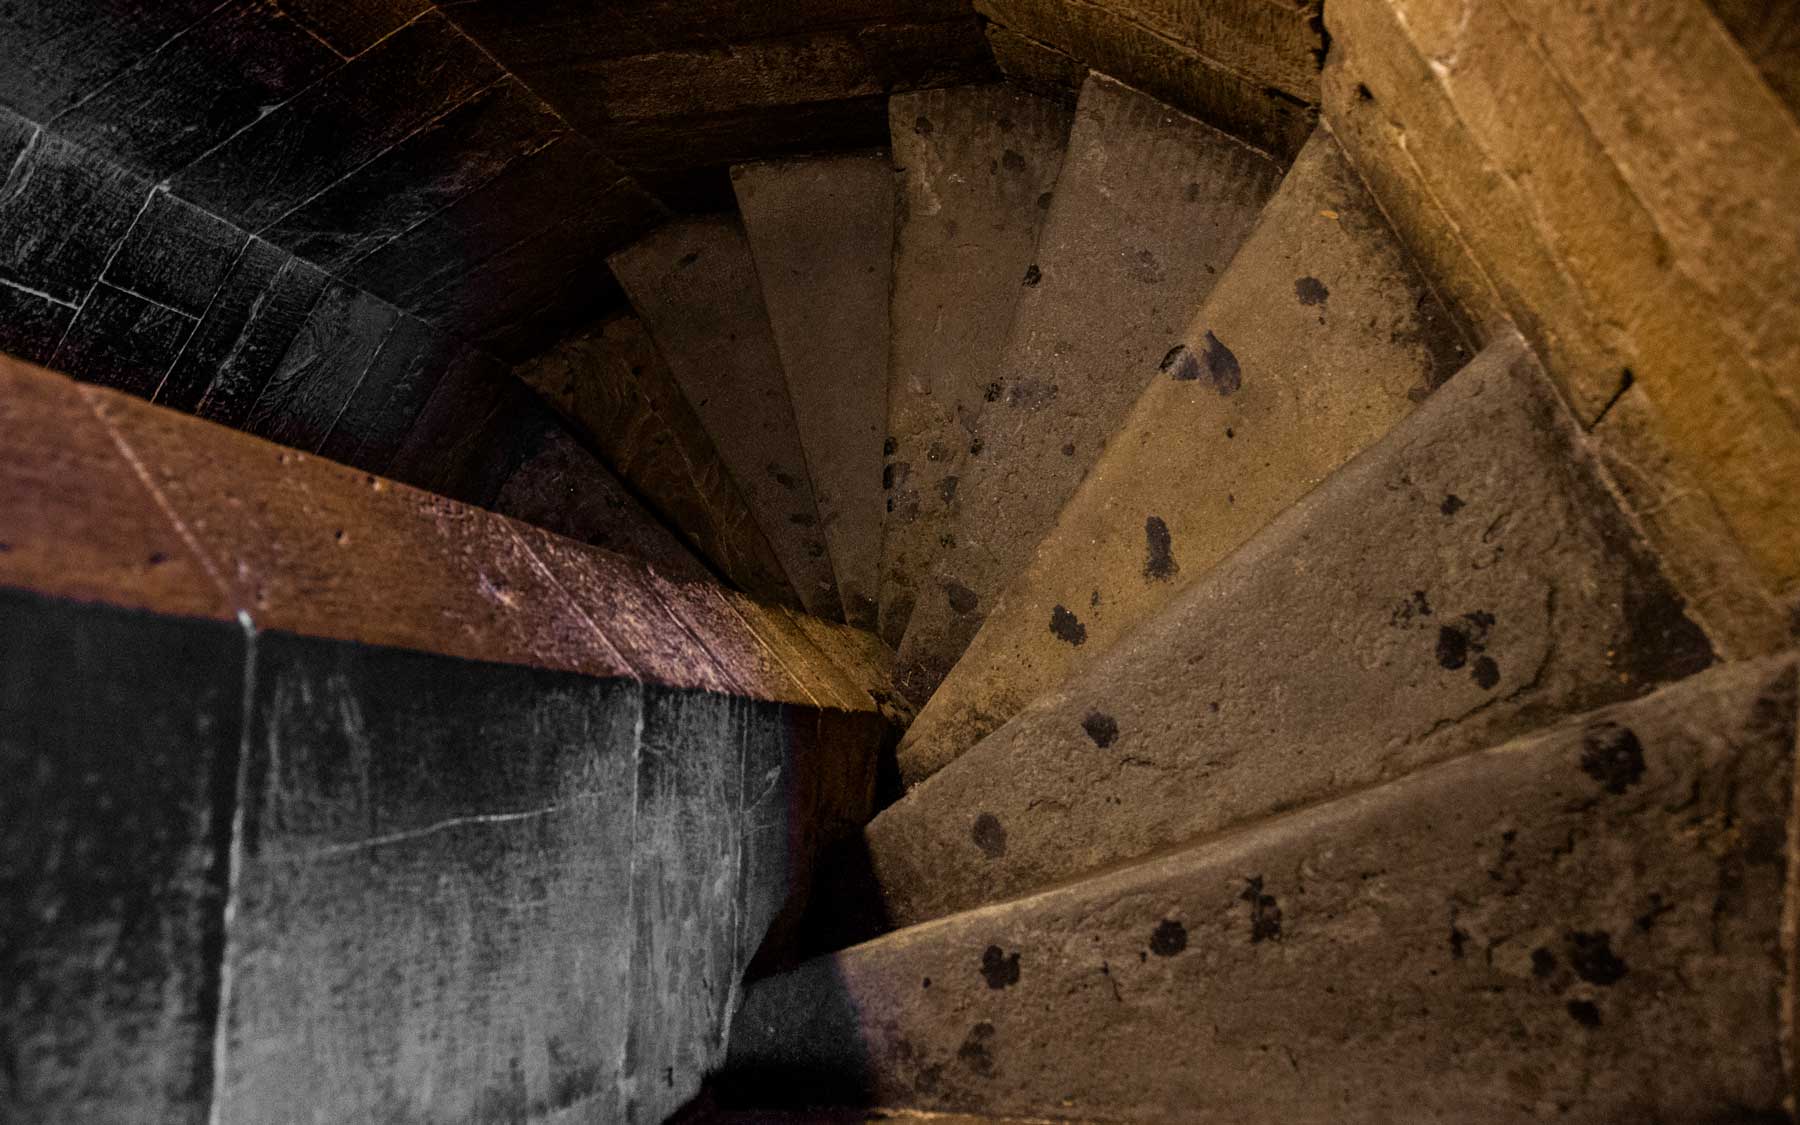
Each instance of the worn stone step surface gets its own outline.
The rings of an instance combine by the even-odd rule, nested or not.
[[[1072,114],[1064,104],[1005,85],[981,85],[899,94],[888,102],[898,207],[894,222],[891,312],[891,373],[888,387],[885,483],[887,505],[880,592],[880,632],[889,643],[898,645],[953,514],[960,452],[968,448],[985,389],[1002,354],[1063,159]]]
[[[754,596],[780,604],[798,605],[780,562],[709,437],[673,379],[641,320],[627,310],[609,315],[564,339],[554,348],[515,369],[515,374],[548,402],[598,450],[616,472],[679,530],[693,548],[715,565],[723,575]]]
[[[1035,261],[1018,280],[1022,292],[1003,358],[990,376],[967,445],[957,449],[955,508],[943,533],[951,538],[919,596],[900,650],[903,681],[914,699],[922,702],[955,662],[1003,585],[1015,575],[1174,343],[1178,342],[1276,186],[1281,169],[1265,155],[1110,79],[1093,75],[1084,86]]]
[[[796,421],[742,225],[736,216],[714,215],[672,221],[608,260],[678,385],[710,435],[778,556],[792,587],[808,612],[840,620],[842,612]]]
[[[1229,269],[1039,545],[1028,566],[1002,594],[972,644],[908,731],[899,749],[902,772],[915,782],[966,750],[1036,698],[1091,662],[1390,427],[1466,362],[1470,353],[1331,134],[1320,129],[1304,148]]]
[[[957,915],[831,955],[752,987],[731,1031],[730,1066],[747,1077],[778,1074],[788,1090],[848,1080],[875,1104],[1158,1121],[1466,1121],[1783,1120],[1787,940],[1782,937],[1794,796],[1795,666],[1789,657],[1724,667],[1645,697],[1159,858],[1023,899]]]
[[[1530,352],[1515,335],[1492,345],[1372,448],[1352,461],[1092,666],[1037,702],[881,814],[866,831],[869,856],[891,921],[908,924],[1019,894],[1308,801],[1378,781],[1688,675],[1712,661],[1712,647],[1609,492],[1594,458]]]
[[[892,165],[884,152],[741,164],[732,170],[732,181],[788,387],[846,620],[859,628],[876,626],[883,517],[881,479],[889,363],[889,290],[892,273],[894,194]]]

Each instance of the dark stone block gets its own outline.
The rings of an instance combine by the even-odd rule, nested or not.
[[[0,351],[39,365],[48,363],[75,313],[76,307],[48,300],[36,293],[24,290],[0,281]]]
[[[323,456],[373,472],[382,472],[404,433],[423,408],[456,343],[413,317],[401,314],[318,452]]]
[[[655,203],[622,180],[622,173],[595,149],[579,137],[566,137],[513,164],[493,180],[354,264],[342,276],[417,312],[425,298],[439,292],[486,261],[548,230],[590,222],[599,214],[623,224],[651,221],[658,211]],[[444,309],[421,317],[447,324]]]
[[[153,195],[105,269],[104,279],[109,283],[197,318],[204,316],[249,237],[233,225],[159,190]]]
[[[259,395],[286,354],[326,285],[328,278],[314,267],[261,240],[252,238],[165,384],[157,401],[236,428],[243,425]]]
[[[239,130],[342,64],[340,57],[266,0],[232,0],[51,122],[53,130],[127,165],[159,177],[175,173]]]
[[[632,930],[629,890],[638,692],[634,684],[267,632],[258,637],[256,686],[247,752],[237,903],[230,934],[232,980],[220,1101],[224,1120],[522,1120],[611,1095],[617,1088]]]
[[[103,283],[98,283],[76,317],[48,365],[75,378],[120,390],[148,399],[152,398],[197,323],[195,318]]]
[[[608,191],[591,196],[586,214],[576,214],[472,267],[414,305],[417,314],[469,339],[505,341],[505,353],[521,359],[530,354],[531,344],[551,344],[559,327],[570,327],[624,300],[606,266],[607,255],[631,244],[653,227],[662,213],[627,180]]]
[[[314,450],[326,439],[342,410],[346,407],[400,314],[393,307],[367,293],[334,283],[327,288],[252,407],[244,428],[270,440],[299,449]]]
[[[733,697],[646,688],[637,777],[636,829],[632,847],[632,900],[636,936],[630,983],[631,1024],[625,1050],[625,1076],[631,1095],[628,1120],[661,1121],[695,1093],[699,1078],[721,1061],[720,1034],[739,966],[737,950],[740,910],[735,893],[720,902],[718,887],[733,887],[738,873],[738,814],[742,798],[742,768],[738,736],[754,703]]]
[[[361,53],[430,7],[430,0],[283,0],[283,9],[348,58]]]
[[[172,191],[257,232],[501,77],[491,60],[440,16],[428,14],[228,140],[174,177]]]
[[[443,495],[457,496],[467,483],[462,468],[477,454],[488,427],[505,407],[507,384],[513,378],[497,360],[476,348],[466,347],[454,357],[387,468],[387,474],[396,480]]]
[[[158,616],[0,591],[0,1058],[6,1059],[0,1115],[11,1121],[204,1121],[210,1090],[231,801],[236,777],[245,662],[245,634],[234,625]]]
[[[858,26],[875,22],[945,20],[969,15],[968,0],[787,0],[781,3],[749,4],[727,0],[553,0],[526,5],[514,0],[460,0],[446,7],[454,19],[518,74],[599,59],[726,43],[743,44],[753,40]]]
[[[878,94],[793,105],[747,107],[707,114],[696,114],[614,123],[585,112],[578,98],[583,81],[573,77],[568,88],[544,87],[544,94],[554,104],[567,107],[564,112],[627,171],[652,175],[724,165],[792,153],[885,145],[888,137],[887,96]]]
[[[0,10],[0,57],[7,59],[7,66],[0,69],[0,101],[39,121],[46,121],[132,66],[217,6],[217,0],[159,0],[155,3],[98,3],[91,0],[44,0],[35,3],[11,4]]]
[[[483,92],[267,228],[264,236],[330,271],[340,271],[492,179],[516,159],[542,148],[566,129],[548,108],[515,81],[509,80]]]
[[[150,182],[45,131],[15,164],[0,196],[0,276],[59,300],[77,304],[82,301],[105,265],[111,252],[145,204]]]

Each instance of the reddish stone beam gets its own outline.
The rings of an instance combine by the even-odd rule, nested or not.
[[[673,582],[645,564],[549,534],[540,529],[0,356],[0,586],[182,616],[244,621],[257,628],[730,694],[846,712],[885,710],[891,653],[850,629],[796,617],[707,584]]]

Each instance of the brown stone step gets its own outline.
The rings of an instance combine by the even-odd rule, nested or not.
[[[1528,350],[1516,337],[1490,346],[1381,441],[1340,470],[1092,666],[1034,704],[880,815],[866,831],[869,854],[892,922],[908,924],[1021,894],[1292,806],[1398,776],[1420,765],[1502,740],[1567,715],[1635,696],[1708,665],[1713,651],[1616,502],[1576,426]]]
[[[796,421],[742,226],[736,216],[708,216],[676,220],[608,259],[681,389],[711,437],[773,547],[803,606],[810,612],[840,620],[842,612]]]
[[[889,291],[892,272],[894,190],[892,166],[885,152],[742,164],[732,170],[732,180],[793,407],[846,620],[857,627],[875,628],[883,525],[881,480],[889,365]]]
[[[1063,105],[1001,84],[951,88],[894,96],[889,102],[890,131],[898,194],[894,225],[891,366],[887,396],[886,519],[881,580],[880,635],[897,645],[954,514],[956,474],[987,385],[999,363],[1063,158],[1071,116]],[[929,597],[942,593],[926,583]]]
[[[1085,85],[1034,263],[1020,279],[1022,293],[1003,358],[991,375],[967,445],[950,451],[958,463],[954,512],[945,531],[952,539],[924,581],[900,651],[903,683],[914,701],[922,701],[956,662],[996,597],[1020,568],[1099,453],[1223,273],[1279,180],[1281,168],[1265,154],[1116,82],[1095,75]]]
[[[1322,129],[1308,143],[1212,295],[1166,356],[1164,373],[1149,383],[1026,567],[1002,594],[973,643],[907,733],[899,752],[903,776],[915,782],[954,758],[1039,696],[1089,664],[1401,418],[1465,362],[1469,353],[1334,139]],[[1066,618],[1079,623],[1059,632],[1055,623]]]
[[[892,934],[753,985],[731,1031],[729,1066],[744,1086],[802,1091],[835,1081],[874,1103],[969,1112],[1091,1116],[1144,1121],[1474,1121],[1779,1120],[1791,1086],[1782,1069],[1792,998],[1787,992],[1795,738],[1795,669],[1792,657],[1726,667],[1558,727],[1101,876]],[[1129,803],[1103,815],[1131,818]]]
[[[731,580],[752,595],[769,601],[798,605],[781,564],[713,444],[669,372],[641,320],[628,312],[617,312],[578,332],[514,371],[587,438],[626,481],[679,529],[685,538]]]

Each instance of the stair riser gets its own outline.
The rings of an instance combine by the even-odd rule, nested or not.
[[[1534,739],[1485,752],[1126,871],[893,935],[755,986],[734,1026],[730,1062],[746,1078],[778,1072],[796,1089],[810,1072],[855,1076],[874,1103],[991,1112],[1041,1111],[1143,1121],[1485,1121],[1763,1120],[1782,1103],[1782,916],[1795,754],[1795,675],[1791,662],[1766,662],[1705,676]]]
[[[1517,342],[1489,348],[1376,447],[1357,458],[1089,670],[1026,711],[877,818],[866,835],[892,920],[905,924],[1008,897],[1300,803],[1328,797],[1649,689],[1705,667],[1712,650],[1613,501],[1541,370]]]
[[[1322,130],[1308,143],[1217,288],[1166,357],[1166,370],[1149,384],[1032,557],[901,745],[902,768],[915,780],[956,757],[1030,703],[1094,661],[1356,453],[1371,444],[1468,360],[1468,352],[1334,140]],[[1079,620],[1084,636],[1077,646],[1050,629],[1059,607]],[[1216,379],[1214,367],[1234,376],[1229,390]]]

